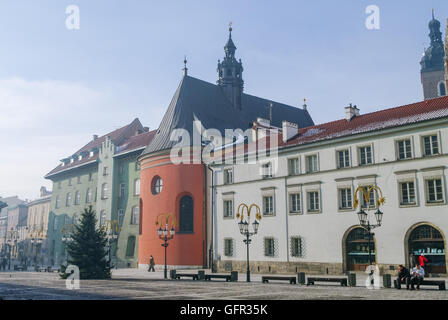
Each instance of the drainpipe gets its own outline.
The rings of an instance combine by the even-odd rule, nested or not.
[[[286,213],[286,243],[287,263],[291,262],[290,261],[290,256],[289,258],[290,253],[289,246],[289,214],[288,201],[287,182],[287,178],[285,175],[284,180],[285,197]]]

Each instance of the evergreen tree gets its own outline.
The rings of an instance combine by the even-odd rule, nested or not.
[[[75,226],[73,234],[71,234],[72,241],[67,244],[67,251],[69,256],[68,261],[68,265],[76,265],[79,269],[81,279],[111,279],[110,267],[106,259],[107,252],[106,248],[107,240],[105,231],[96,227],[97,220],[95,214],[95,212],[90,205],[89,207],[85,209],[81,217],[79,224]],[[65,278],[69,275],[64,272],[66,270],[61,270],[62,272],[61,277]]]

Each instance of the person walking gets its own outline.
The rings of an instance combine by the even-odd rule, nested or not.
[[[155,267],[154,269],[155,263],[154,259],[152,255],[150,255],[149,263],[149,267],[148,272],[153,271],[151,272],[155,272]]]

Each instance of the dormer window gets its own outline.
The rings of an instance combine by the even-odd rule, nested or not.
[[[73,163],[74,162],[74,158],[71,158],[70,161],[70,163]]]
[[[94,155],[94,151],[90,151],[89,156],[89,157],[93,157]]]
[[[83,158],[83,156],[81,155],[78,156],[78,161],[82,160]]]

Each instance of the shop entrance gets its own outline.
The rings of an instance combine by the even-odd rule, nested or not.
[[[368,238],[368,234],[363,228],[359,227],[352,230],[348,235],[346,241],[346,251],[347,271],[362,271],[364,272],[369,265],[369,253]],[[370,242],[371,256],[372,262],[376,262],[376,258],[375,241],[373,236]]]

